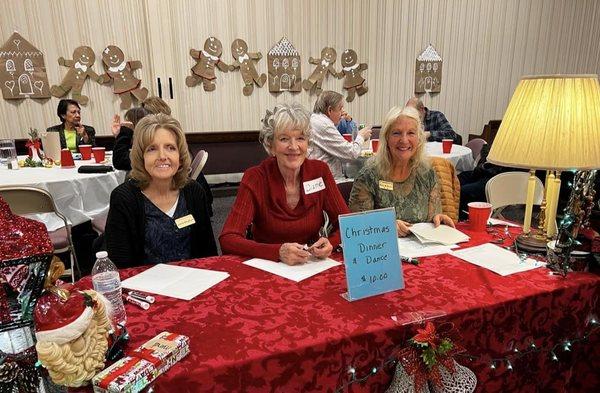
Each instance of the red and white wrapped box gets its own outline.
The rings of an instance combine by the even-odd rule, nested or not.
[[[95,393],[134,393],[140,391],[160,375],[167,371],[170,367],[189,353],[189,337],[167,332],[162,332],[155,337],[138,348],[130,354],[99,373],[93,379],[93,388]]]

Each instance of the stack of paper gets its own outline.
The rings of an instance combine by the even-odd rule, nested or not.
[[[123,288],[137,290],[176,298],[186,300],[190,300],[199,294],[229,277],[229,273],[179,266],[162,264],[158,264],[144,271],[123,281],[122,284]]]
[[[514,253],[504,248],[488,243],[482,245],[463,249],[451,253],[453,255],[475,265],[488,269],[502,276],[534,269],[545,265],[544,263],[528,258],[522,260]]]
[[[314,259],[304,264],[291,266],[281,262],[277,262],[258,258],[254,258],[242,263],[291,280],[297,282],[301,281],[335,266],[341,265],[342,264],[329,258],[322,260]]]
[[[438,243],[446,245],[453,245],[457,243],[469,241],[470,238],[467,235],[456,229],[446,225],[441,225],[436,228],[433,223],[417,223],[408,228],[422,243]]]
[[[423,244],[414,236],[410,236],[408,237],[398,238],[398,247],[400,256],[408,258],[413,258],[437,255],[448,253],[454,248],[459,247],[456,245],[441,245],[434,243]]]

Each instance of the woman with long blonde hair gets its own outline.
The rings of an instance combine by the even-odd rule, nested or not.
[[[395,206],[396,211],[397,227],[399,236],[407,236],[411,223],[432,222],[437,226],[442,223],[454,227],[452,220],[442,212],[440,193],[437,177],[426,156],[425,151],[426,138],[423,130],[418,111],[410,107],[394,107],[387,114],[380,136],[380,145],[378,154],[366,164],[355,180],[350,197],[350,209],[355,212]]]

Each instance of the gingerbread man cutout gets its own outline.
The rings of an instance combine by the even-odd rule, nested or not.
[[[128,109],[132,103],[132,97],[135,97],[138,101],[142,101],[148,96],[148,90],[145,88],[141,88],[141,80],[134,76],[133,71],[142,68],[142,63],[139,61],[125,61],[125,57],[123,52],[118,46],[110,45],[103,50],[102,58],[106,73],[99,76],[98,81],[101,83],[108,83],[112,78],[113,84],[113,92],[119,96],[121,100],[120,108],[123,110]]]
[[[215,79],[216,81],[215,66],[219,68],[222,72],[227,72],[230,66],[223,62],[220,57],[222,53],[222,43],[216,38],[211,36],[204,42],[204,49],[200,51],[193,49],[190,50],[191,57],[197,60],[196,64],[191,70],[193,74],[186,78],[186,86],[191,87],[198,85],[196,84],[203,83],[204,91],[214,91],[216,88]]]
[[[254,53],[248,52],[248,47],[246,42],[241,39],[237,39],[232,42],[231,48],[234,59],[233,64],[229,66],[229,72],[239,68],[245,85],[243,88],[243,94],[248,97],[253,91],[255,82],[258,87],[262,87],[266,81],[267,77],[264,73],[259,76],[254,64],[251,60],[260,60],[263,55],[259,52]]]
[[[356,94],[360,96],[366,93],[368,90],[365,79],[360,75],[362,71],[367,70],[368,66],[366,63],[357,63],[357,55],[355,51],[351,49],[347,49],[342,53],[341,58],[342,71],[338,75],[339,78],[345,77],[343,86],[348,92],[346,101],[351,103],[354,99]]]
[[[322,83],[328,72],[337,77],[338,75],[333,66],[337,58],[337,54],[334,48],[326,47],[321,50],[321,58],[317,59],[310,57],[308,62],[317,66],[313,71],[309,78],[303,81],[303,87],[306,91],[313,90],[318,96],[322,91]]]
[[[70,68],[59,85],[54,85],[49,89],[52,95],[59,98],[67,95],[69,91],[72,91],[72,98],[82,105],[86,105],[90,99],[86,96],[81,94],[83,86],[88,76],[97,82],[99,76],[90,68],[94,65],[95,59],[95,55],[91,47],[85,46],[80,46],[74,50],[72,60],[65,59],[61,56],[58,60],[58,64]]]

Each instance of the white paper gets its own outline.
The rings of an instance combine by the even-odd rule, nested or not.
[[[488,223],[488,225],[497,225],[513,227],[521,227],[520,225],[506,221],[498,219],[493,218],[489,218]]]
[[[446,225],[441,225],[436,228],[433,223],[417,223],[408,228],[422,243],[440,243],[446,245],[451,245],[462,242],[467,242],[470,238],[465,234],[456,229]]]
[[[247,261],[243,262],[245,264],[297,282],[298,282],[315,275],[335,266],[341,265],[341,263],[328,258],[323,260],[317,259],[311,259],[307,263],[299,265],[291,266],[281,262],[276,262],[268,260],[256,258],[254,258]]]
[[[413,258],[437,255],[448,253],[454,248],[458,247],[456,244],[452,245],[426,244],[421,243],[415,236],[409,236],[408,237],[398,238],[398,244],[399,254],[403,257]]]
[[[185,300],[190,300],[201,293],[229,277],[228,273],[224,272],[178,266],[163,264],[158,264],[153,267],[123,281],[121,285],[125,288],[167,296]]]
[[[468,262],[492,271],[502,276],[534,269],[545,265],[544,263],[528,258],[523,261],[513,252],[493,244],[487,243],[482,245],[463,249],[451,252],[451,254]]]

